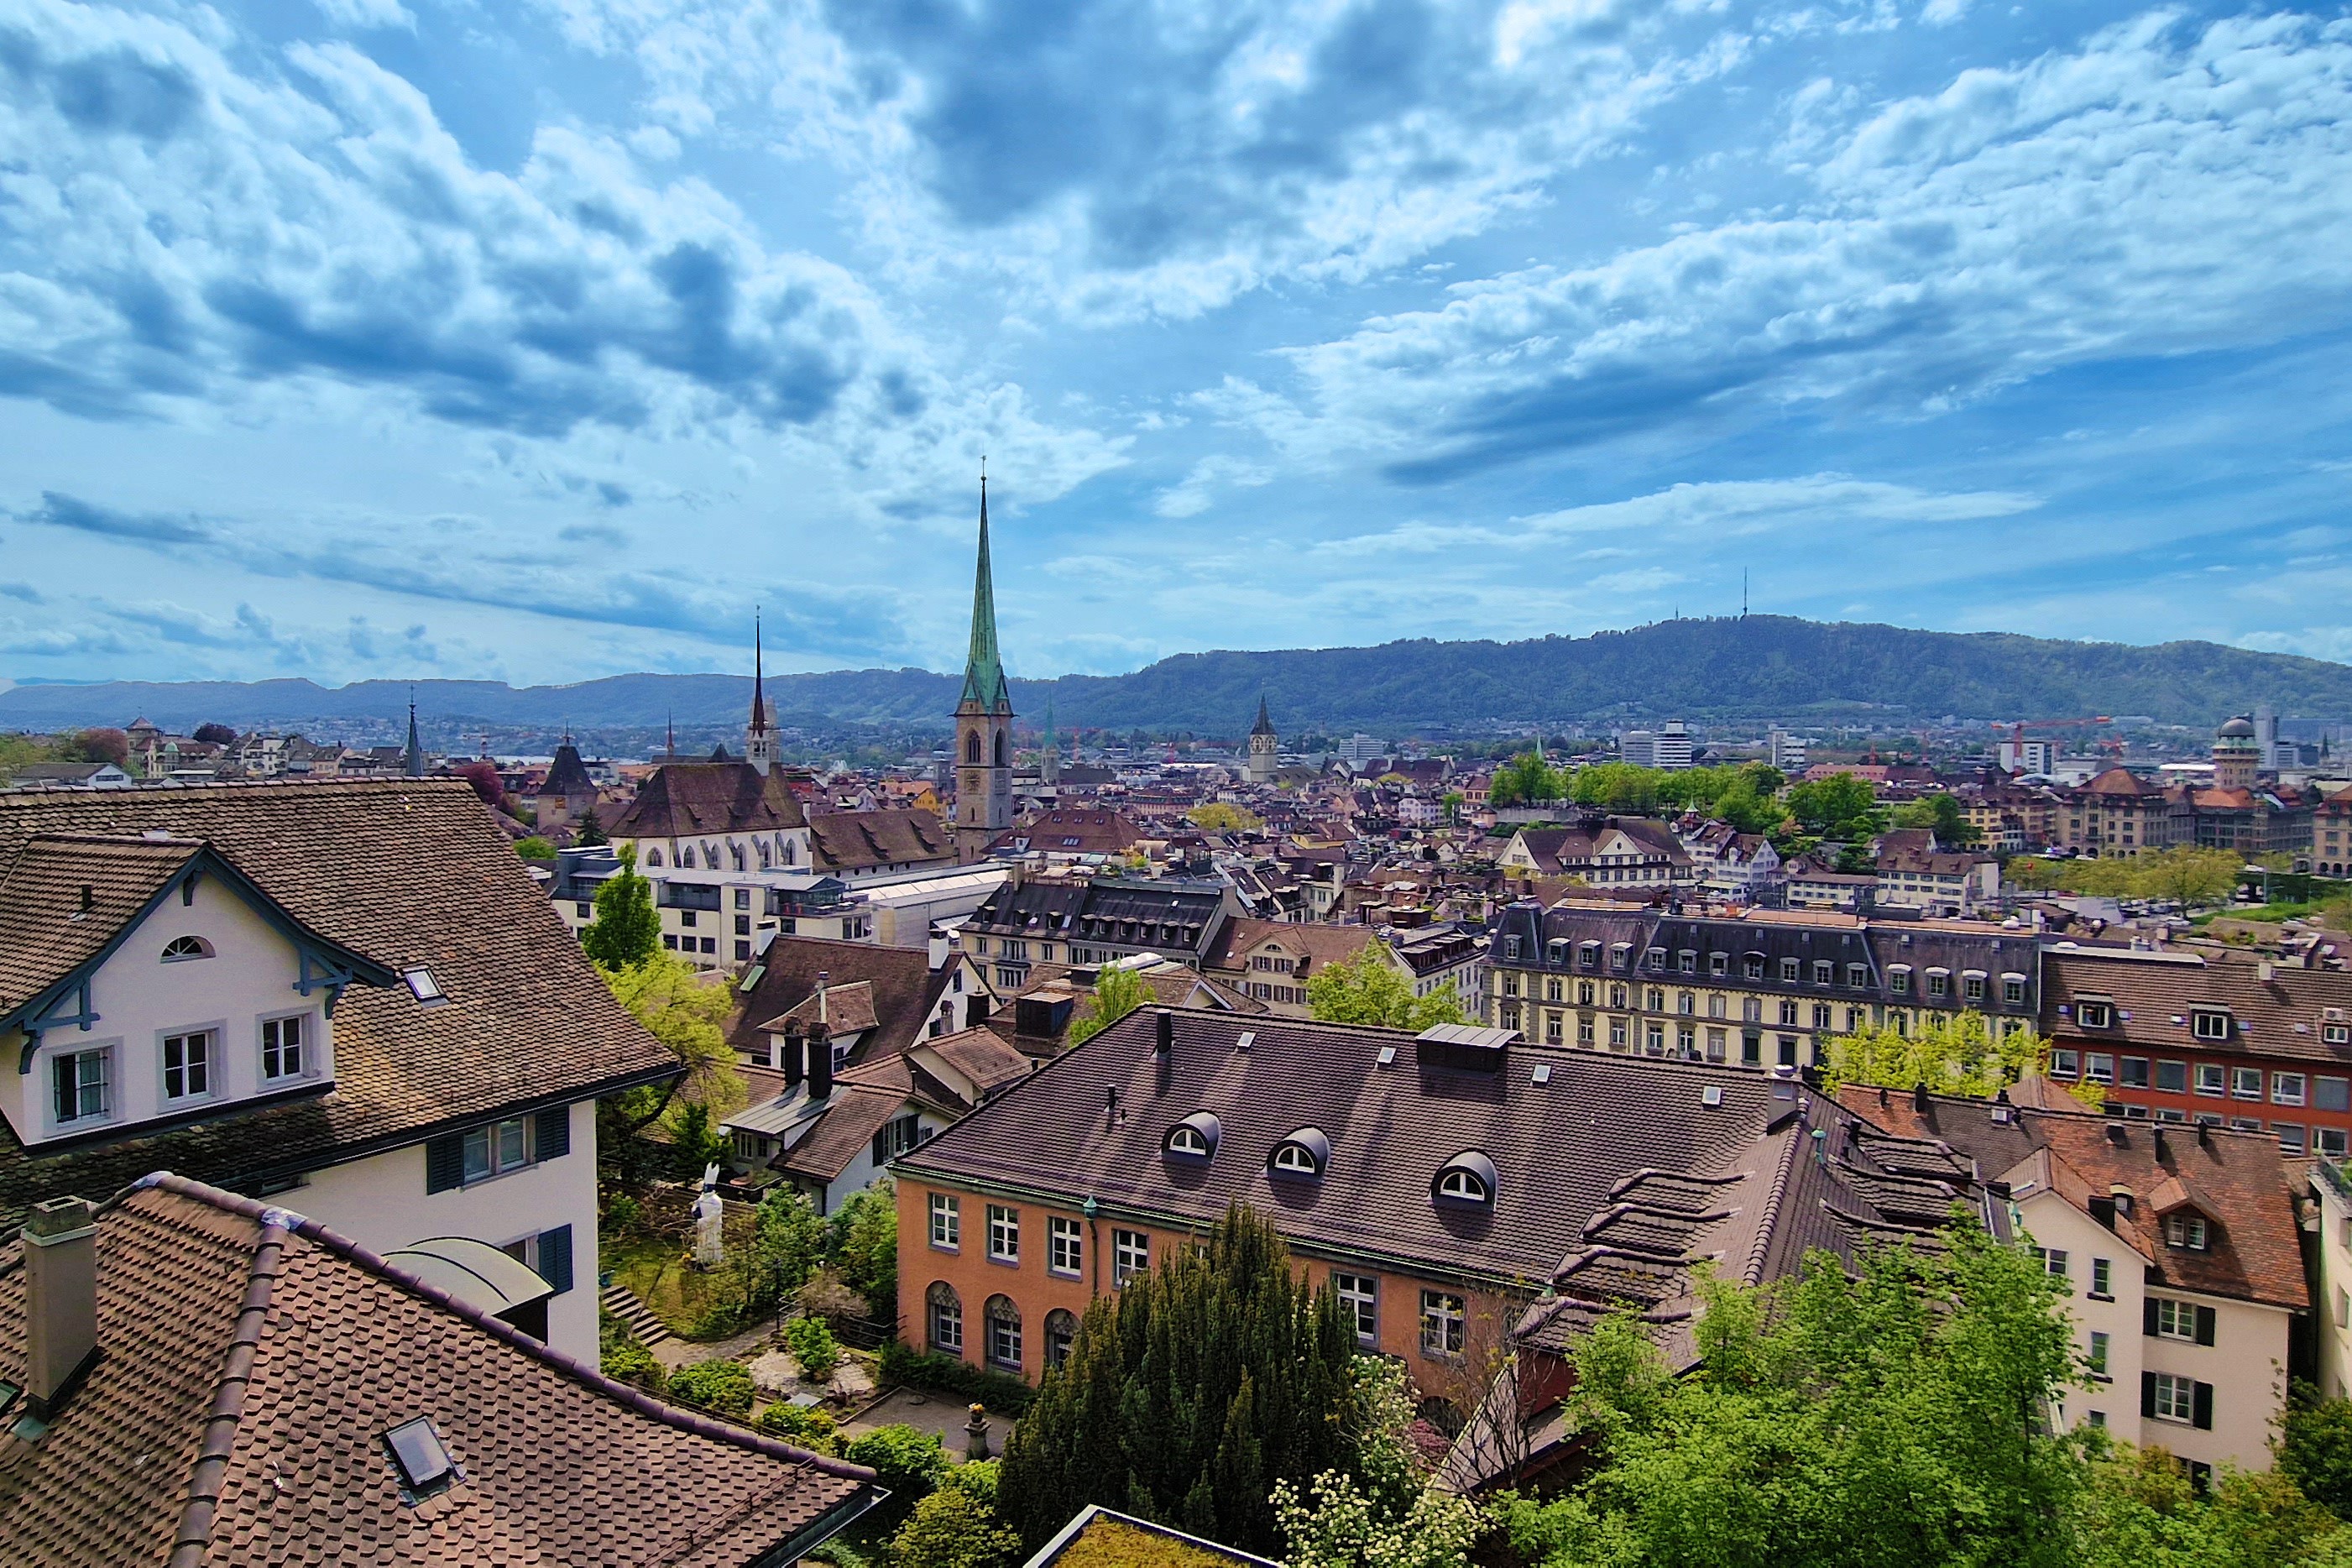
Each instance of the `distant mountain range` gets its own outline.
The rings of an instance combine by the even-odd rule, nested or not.
[[[1668,621],[1622,632],[1512,642],[1407,640],[1370,647],[1177,655],[1128,675],[1013,681],[1014,701],[1028,725],[1041,725],[1049,701],[1060,728],[1144,729],[1234,737],[1245,732],[1263,693],[1283,733],[1486,731],[1531,723],[1784,721],[1903,727],[1948,716],[1997,720],[2111,713],[2201,727],[2261,703],[2303,720],[2352,720],[2352,666],[2190,640],[2143,647],[1759,616]],[[299,679],[249,682],[36,684],[0,689],[0,729],[41,730],[127,722],[140,715],[183,733],[203,721],[329,732],[404,722],[411,686],[383,679],[330,689]],[[420,680],[414,687],[420,711],[443,733],[452,726],[583,731],[733,729],[748,707],[751,680],[740,676],[636,674],[560,686],[514,689],[499,682]],[[908,668],[773,676],[767,685],[782,724],[823,731],[870,726],[906,731],[943,729],[959,690],[957,676]]]

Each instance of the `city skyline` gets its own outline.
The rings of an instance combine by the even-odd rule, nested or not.
[[[960,664],[982,453],[989,455],[1005,661],[1016,677],[1128,670],[1186,649],[1359,646],[1402,637],[1520,638],[1739,608],[1909,626],[2122,640],[2200,638],[2344,659],[2346,396],[2331,373],[2352,309],[2336,256],[2352,241],[2352,37],[2338,20],[2198,8],[1900,5],[1647,9],[1600,1],[1139,13],[775,4],[715,16],[688,5],[333,0],[280,12],[25,1],[0,27],[0,679],[475,677],[538,684],[634,670],[740,670],[753,603],[767,605],[771,670]]]

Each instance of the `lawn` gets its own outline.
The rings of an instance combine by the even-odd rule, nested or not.
[[[604,1244],[603,1263],[617,1282],[625,1285],[680,1337],[688,1337],[687,1330],[699,1320],[707,1306],[708,1278],[689,1264],[686,1249],[677,1239],[655,1237],[622,1243],[607,1239]]]

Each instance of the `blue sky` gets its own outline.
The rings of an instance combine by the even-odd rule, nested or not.
[[[2352,658],[2352,23],[2343,12],[1893,0],[1076,5],[1066,0],[283,0],[252,7],[0,0],[0,678],[471,676],[546,683],[637,669],[740,668],[754,602],[780,668],[955,663],[965,630],[975,474],[988,454],[1006,657],[1018,674],[1120,670],[1175,651],[1589,631],[1738,606],[1830,618],[2146,641],[2179,636]]]

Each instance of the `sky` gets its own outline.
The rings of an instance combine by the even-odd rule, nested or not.
[[[1934,0],[278,0],[245,5],[0,0],[0,679],[467,677],[557,684],[632,670],[745,670],[757,605],[772,669],[961,664],[983,455],[1006,664],[1020,676],[1123,671],[1180,651],[1573,634],[1752,606],[1782,615],[2143,642],[2186,637],[2352,660],[2352,17],[2345,11]]]

